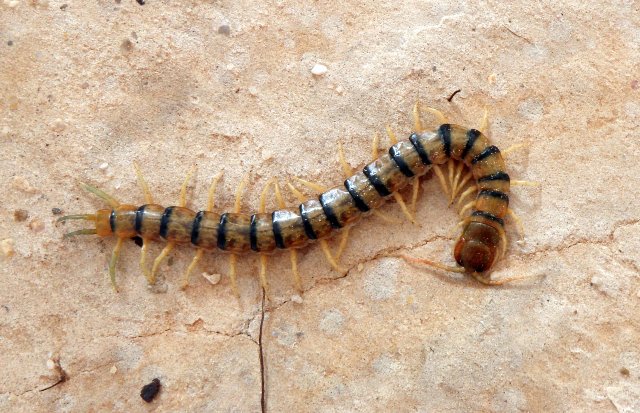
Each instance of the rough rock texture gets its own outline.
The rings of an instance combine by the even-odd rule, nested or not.
[[[514,187],[511,204],[524,223],[525,239],[521,243],[512,224],[507,256],[495,267],[494,278],[544,273],[544,278],[492,288],[460,276],[412,266],[387,256],[397,251],[450,263],[456,214],[430,174],[423,183],[416,214],[420,227],[407,222],[394,202],[381,209],[400,224],[370,217],[356,226],[342,260],[346,273],[332,271],[316,245],[299,253],[305,293],[295,298],[287,253],[270,260],[271,299],[263,328],[268,411],[640,411],[640,199],[637,195],[640,170],[640,7],[637,1],[592,2],[408,2],[168,1],[3,0],[0,4],[0,356],[0,411],[260,411],[259,325],[261,296],[255,255],[239,260],[241,303],[231,294],[227,276],[214,286],[199,273],[227,274],[227,257],[208,254],[185,292],[178,282],[194,250],[179,248],[162,268],[160,285],[149,289],[138,267],[139,247],[127,241],[118,268],[119,294],[112,292],[105,270],[115,240],[84,237],[64,241],[61,235],[80,224],[56,225],[55,207],[66,213],[92,212],[104,204],[78,188],[77,180],[90,182],[128,202],[143,203],[131,164],[138,160],[159,203],[175,205],[180,184],[191,164],[198,164],[189,204],[195,209],[204,205],[211,176],[224,169],[216,204],[230,210],[238,181],[250,174],[243,210],[255,210],[263,184],[272,176],[299,176],[329,186],[343,181],[336,154],[339,141],[354,168],[370,159],[370,137],[388,124],[401,137],[412,131],[411,107],[419,99],[443,111],[456,123],[477,127],[485,106],[490,110],[490,134],[499,147],[529,143],[507,159],[512,177],[540,182],[540,187]],[[139,396],[140,389],[156,376],[163,382],[159,396],[148,406]],[[42,392],[64,375],[67,381]],[[460,89],[450,103],[445,98]]]

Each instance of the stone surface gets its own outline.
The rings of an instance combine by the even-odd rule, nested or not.
[[[194,251],[180,247],[162,267],[160,286],[148,288],[138,268],[139,247],[127,241],[118,268],[119,294],[112,291],[105,271],[114,240],[89,237],[63,240],[61,235],[80,223],[56,224],[52,210],[73,213],[91,212],[105,205],[80,189],[76,181],[89,182],[127,202],[142,204],[131,161],[139,162],[158,202],[175,205],[181,180],[194,162],[198,167],[190,192],[193,209],[204,206],[211,177],[224,169],[216,203],[222,209],[232,209],[235,188],[247,173],[250,178],[242,208],[255,211],[262,187],[271,176],[298,176],[329,186],[343,181],[336,153],[339,141],[354,168],[369,160],[371,136],[388,125],[401,137],[411,132],[411,107],[419,99],[441,110],[454,122],[477,127],[485,106],[490,110],[490,135],[499,147],[528,143],[508,157],[509,173],[516,179],[539,181],[540,187],[514,187],[511,204],[525,225],[523,243],[511,225],[508,255],[497,264],[494,278],[542,273],[547,277],[490,289],[464,277],[414,267],[387,255],[397,251],[450,263],[456,214],[430,175],[423,183],[416,214],[421,226],[408,224],[394,202],[381,209],[399,225],[372,216],[357,225],[342,260],[346,273],[332,271],[316,245],[298,253],[305,292],[299,297],[292,286],[288,254],[278,254],[269,262],[271,297],[263,329],[268,411],[637,411],[640,407],[640,255],[640,199],[637,195],[640,151],[640,13],[638,1],[533,3],[529,2],[363,2],[228,1],[207,2],[7,0],[0,3],[0,239],[4,243],[0,264],[0,411],[260,411],[260,370],[257,341],[260,324],[260,294],[256,256],[242,257],[239,268],[240,302],[232,295],[226,275],[217,284],[195,274],[188,289],[179,290],[179,280]],[[226,256],[208,255],[194,274],[228,273]],[[163,384],[160,394],[149,406],[140,399],[139,390],[157,376]],[[330,69],[321,77],[310,72],[319,61]],[[14,220],[15,210],[26,210],[29,221]],[[64,374],[67,380],[43,392]]]

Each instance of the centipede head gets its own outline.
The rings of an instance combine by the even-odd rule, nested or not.
[[[457,242],[454,251],[454,257],[458,264],[464,268],[467,273],[482,273],[488,271],[491,267],[496,259],[499,251],[501,239],[499,231],[487,224],[472,221],[467,224]]]

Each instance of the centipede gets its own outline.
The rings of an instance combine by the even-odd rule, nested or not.
[[[389,199],[394,198],[410,221],[416,221],[399,192],[413,183],[412,203],[415,207],[419,179],[432,170],[452,202],[459,195],[458,206],[475,192],[476,196],[460,209],[462,230],[454,245],[453,256],[457,266],[402,254],[394,255],[411,263],[427,265],[442,270],[466,274],[485,285],[498,285],[522,279],[529,276],[492,279],[490,273],[496,262],[505,255],[507,244],[505,219],[508,214],[520,221],[509,207],[509,191],[514,182],[507,173],[503,154],[482,131],[488,127],[487,111],[478,130],[451,123],[438,110],[416,103],[413,109],[414,131],[405,139],[399,141],[388,126],[387,133],[392,144],[384,154],[379,155],[379,136],[373,138],[372,161],[358,171],[354,171],[344,159],[344,152],[339,145],[340,161],[345,178],[343,184],[329,189],[297,177],[297,181],[320,194],[309,200],[290,181],[286,185],[300,203],[295,207],[286,207],[278,180],[271,178],[261,193],[258,211],[252,214],[240,212],[240,197],[246,180],[238,186],[234,208],[231,212],[216,212],[214,194],[221,172],[214,177],[210,186],[207,208],[195,212],[186,207],[186,191],[192,170],[188,175],[182,186],[178,205],[165,207],[155,203],[138,164],[133,164],[145,199],[143,206],[122,203],[111,195],[91,185],[82,183],[82,187],[107,203],[109,207],[92,213],[61,216],[57,221],[80,220],[93,222],[95,226],[66,233],[65,238],[81,235],[93,235],[117,238],[108,267],[111,285],[117,292],[116,267],[123,242],[136,236],[142,239],[140,266],[149,284],[155,284],[159,266],[176,245],[192,245],[197,251],[182,277],[181,288],[187,288],[191,274],[205,253],[211,253],[218,250],[228,253],[230,261],[228,276],[233,293],[239,296],[236,267],[239,256],[253,252],[260,255],[259,279],[264,290],[268,292],[269,286],[266,274],[266,261],[268,256],[279,250],[289,250],[294,287],[302,293],[302,281],[297,266],[297,251],[314,243],[319,243],[331,267],[340,270],[339,257],[346,244],[350,228],[364,216],[381,213],[378,209]],[[166,244],[149,269],[146,258],[149,242],[165,240]],[[422,113],[426,109],[438,118],[438,126],[429,130],[423,126]],[[265,198],[270,186],[275,194],[278,209],[267,212]],[[327,240],[338,233],[342,234],[337,254],[330,250]],[[444,168],[448,164],[448,183]]]

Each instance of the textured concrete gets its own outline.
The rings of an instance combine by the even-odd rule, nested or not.
[[[221,209],[231,209],[237,182],[250,174],[243,209],[255,211],[262,186],[271,176],[299,176],[328,186],[342,181],[335,148],[341,141],[354,168],[369,160],[371,135],[389,125],[403,138],[411,131],[411,106],[419,99],[444,111],[454,122],[477,127],[485,105],[490,111],[490,135],[499,147],[529,143],[507,159],[513,178],[539,181],[540,187],[514,187],[511,204],[525,224],[524,242],[510,224],[508,254],[493,271],[494,278],[544,273],[545,278],[490,289],[464,277],[417,268],[387,256],[395,250],[450,263],[456,217],[431,174],[423,182],[417,212],[421,227],[369,217],[354,228],[342,261],[347,273],[332,271],[315,245],[299,253],[305,294],[294,298],[288,254],[276,255],[268,267],[273,294],[263,327],[268,411],[564,411],[631,412],[640,410],[640,237],[639,161],[640,157],[640,11],[638,2],[481,2],[355,2],[148,1],[2,0],[0,4],[0,343],[0,411],[260,411],[259,325],[260,292],[254,255],[239,260],[241,303],[232,296],[226,275],[214,286],[199,273],[226,274],[228,263],[222,254],[207,255],[187,291],[179,290],[179,279],[194,250],[181,248],[161,268],[161,284],[148,289],[138,267],[139,247],[127,241],[118,268],[119,294],[112,292],[105,269],[115,240],[90,237],[62,240],[62,234],[79,224],[55,225],[54,207],[69,213],[92,212],[104,204],[78,189],[77,180],[93,183],[127,202],[143,203],[131,164],[138,160],[159,203],[175,205],[181,181],[192,163],[198,165],[189,205],[202,208],[211,177],[224,170],[217,201]],[[149,406],[139,398],[140,388],[158,376],[163,390]],[[388,216],[404,219],[394,202],[382,209]],[[64,374],[68,380],[42,392]],[[445,98],[461,88],[450,104]]]

